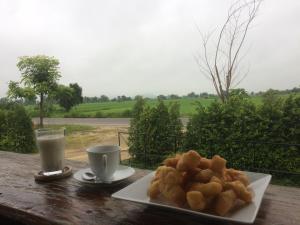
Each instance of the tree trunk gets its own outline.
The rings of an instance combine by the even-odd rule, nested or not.
[[[40,114],[39,112],[40,120],[40,127],[43,128],[43,104],[44,98],[43,100],[44,97],[42,92],[40,95]]]

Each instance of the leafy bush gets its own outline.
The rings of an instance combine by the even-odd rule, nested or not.
[[[300,148],[296,146],[283,145],[282,143],[295,144],[300,141],[300,97],[291,96],[285,100],[277,97],[272,93],[266,93],[263,102],[262,106],[255,106],[249,99],[246,93],[236,91],[231,93],[229,101],[223,104],[217,101],[205,108],[199,104],[196,115],[192,117],[187,126],[187,131],[184,146],[187,150],[193,148],[198,150],[202,155],[209,156],[216,154],[220,154],[228,160],[231,166],[243,169],[260,169],[288,171],[299,171],[300,167]]]
[[[71,111],[71,112],[64,114],[64,118],[87,118],[91,117],[90,115],[81,113],[75,111]]]
[[[124,110],[121,114],[121,117],[124,118],[128,117],[129,119],[132,115],[132,111],[127,109],[128,110]]]
[[[148,164],[155,163],[160,161],[168,154],[175,151],[178,147],[178,143],[182,140],[182,125],[179,116],[179,105],[175,103],[171,104],[169,108],[160,100],[157,106],[152,108],[145,106],[145,100],[142,98],[138,98],[132,112],[133,117],[129,131],[129,151],[136,161],[142,161],[146,160]]]
[[[103,113],[100,111],[99,111],[95,113],[95,118],[104,118],[105,117]]]
[[[26,113],[24,107],[17,104],[9,103],[7,104],[1,104],[0,107],[0,149],[6,151],[12,151],[20,153],[31,153],[36,151],[34,138],[33,125],[30,118]]]

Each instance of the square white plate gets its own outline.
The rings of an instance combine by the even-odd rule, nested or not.
[[[253,223],[255,219],[263,197],[265,191],[271,179],[271,175],[267,174],[250,172],[245,172],[249,178],[250,182],[249,186],[252,190],[254,194],[253,202],[244,206],[230,214],[224,217],[206,213],[194,211],[190,209],[186,208],[182,208],[166,203],[167,202],[151,201],[147,195],[147,191],[150,183],[153,177],[155,172],[152,172],[121,190],[117,192],[112,195],[113,198],[121,199],[131,201],[149,205],[157,206],[175,210],[175,211],[179,212],[183,212],[210,218],[219,220],[235,222],[244,223],[248,224]]]

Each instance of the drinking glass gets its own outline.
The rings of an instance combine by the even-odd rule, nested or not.
[[[39,150],[41,161],[41,165],[44,175],[49,175],[58,173],[62,173],[62,172],[64,165],[64,158],[65,136],[65,129],[64,127],[62,128],[47,128],[39,129],[35,131],[36,136],[36,140],[37,146]]]

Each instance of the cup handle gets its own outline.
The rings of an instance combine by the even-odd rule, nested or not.
[[[107,156],[105,153],[102,157],[104,168],[105,174],[107,171]]]

